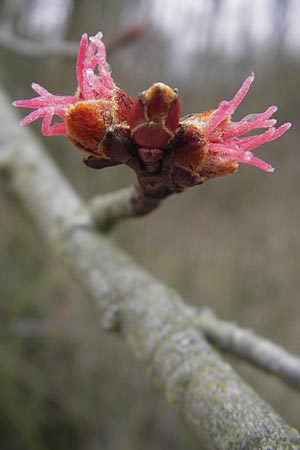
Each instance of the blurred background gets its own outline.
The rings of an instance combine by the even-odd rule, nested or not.
[[[147,217],[122,223],[112,232],[112,238],[151,273],[180,292],[189,304],[211,307],[221,318],[235,321],[279,343],[296,354],[300,354],[300,271],[299,150],[300,4],[299,0],[184,0],[102,0],[0,0],[0,81],[12,99],[32,97],[30,83],[34,80],[54,93],[71,94],[76,90],[75,56],[48,56],[46,48],[66,40],[78,42],[83,31],[91,35],[103,30],[115,81],[133,97],[157,80],[179,89],[184,114],[214,108],[223,99],[230,99],[252,70],[256,73],[256,81],[235,116],[235,121],[249,113],[262,111],[272,104],[279,105],[278,122],[293,121],[293,128],[282,138],[258,150],[257,154],[277,168],[272,176],[250,166],[242,166],[236,175],[217,179],[166,200],[159,209]],[[0,447],[9,450],[62,450],[141,449],[199,449],[199,442],[168,405],[143,368],[133,358],[120,338],[103,333],[89,306],[89,300],[56,258],[4,178],[0,178],[0,295]],[[79,194],[86,200],[97,194],[115,190],[133,183],[133,175],[126,166],[94,171],[81,164],[82,156],[63,137],[43,138],[36,122],[31,127]],[[241,363],[230,360],[251,385],[293,426],[300,428],[299,395],[276,380]],[[128,29],[135,38],[124,40]],[[37,46],[39,55],[29,49]]]

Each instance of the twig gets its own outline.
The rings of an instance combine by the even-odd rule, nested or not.
[[[120,31],[115,37],[111,38],[107,44],[106,48],[108,53],[112,53],[112,52],[121,48],[133,42],[138,39],[141,35],[145,33],[147,29],[147,25],[144,23],[137,23],[125,29]]]
[[[108,231],[120,221],[126,218],[141,216],[156,208],[160,204],[161,199],[147,196],[140,190],[139,186],[132,186],[115,192],[95,197],[88,203],[87,207],[92,217],[97,228],[103,231]]]
[[[78,42],[55,41],[52,43],[41,43],[37,41],[32,40],[17,36],[17,35],[12,33],[9,29],[2,26],[0,29],[0,45],[12,51],[26,56],[35,57],[40,57],[61,56],[74,58],[77,54],[78,48]]]
[[[295,388],[300,389],[300,357],[291,354],[281,347],[266,339],[255,334],[252,330],[244,329],[233,323],[225,322],[216,318],[213,312],[209,309],[205,309],[199,313],[194,309],[193,318],[193,322],[205,335],[209,342],[224,352],[228,352],[244,360],[260,369],[270,373],[280,378],[281,380]]]
[[[93,223],[82,203],[67,182],[42,150],[33,135],[26,129],[17,127],[18,119],[9,108],[8,100],[0,91],[0,123],[5,132],[0,135],[2,147],[13,141],[11,148],[12,155],[7,161],[7,169],[13,186],[66,266],[73,272],[91,297],[96,314],[112,319],[115,326],[135,353],[148,367],[166,392],[168,398],[199,436],[206,439],[208,448],[223,450],[239,450],[278,449],[300,450],[300,434],[283,421],[278,414],[253,391],[212,348],[187,317],[187,308],[177,294],[154,279],[103,236],[93,230]]]

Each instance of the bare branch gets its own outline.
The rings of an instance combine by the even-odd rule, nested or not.
[[[10,156],[6,158],[6,169],[14,188],[37,222],[47,238],[66,265],[76,276],[91,297],[96,314],[110,320],[111,325],[118,330],[138,358],[143,361],[166,392],[168,398],[199,436],[206,439],[208,448],[223,450],[239,450],[278,449],[300,450],[300,434],[287,425],[273,409],[267,404],[222,360],[188,318],[187,308],[177,294],[154,279],[103,236],[94,230],[92,220],[77,195],[43,151],[30,131],[18,127],[17,118],[9,108],[7,99],[0,92],[0,124],[5,132],[0,136],[2,148],[14,142],[9,148]]]
[[[21,37],[19,37],[11,32],[8,28],[2,26],[0,29],[0,45],[5,48],[22,55],[33,57],[40,57],[61,56],[75,58],[77,54],[78,48],[78,42],[73,42],[59,41],[51,43],[41,43],[37,41],[31,40]]]
[[[135,213],[132,202],[132,199],[135,193],[135,189],[133,186],[109,194],[97,196],[90,201],[87,206],[97,228],[101,230],[108,230],[120,220],[125,218],[132,217]]]
[[[114,37],[110,39],[106,46],[108,54],[112,52],[121,48],[133,42],[146,32],[148,26],[144,23],[137,23],[122,30]]]
[[[148,213],[157,207],[160,203],[162,199],[147,196],[142,191],[139,186],[133,186],[108,194],[95,197],[88,203],[87,207],[92,217],[97,228],[103,231],[108,231],[120,221],[127,218],[140,216]]]
[[[193,322],[204,334],[209,341],[211,343],[222,351],[230,353],[244,360],[260,369],[275,375],[288,384],[300,390],[300,358],[291,354],[281,347],[264,338],[259,336],[249,329],[244,329],[233,323],[225,322],[216,318],[213,312],[209,309],[205,309],[200,312],[194,311],[194,317]]]
[[[38,58],[43,57],[49,57],[53,56],[58,57],[63,57],[76,58],[79,44],[77,41],[55,41],[48,43],[40,42],[22,37],[20,37],[13,33],[10,28],[4,26],[0,26],[0,46],[19,54],[26,56]],[[145,32],[146,28],[145,24],[139,23],[141,24],[136,24],[123,30],[109,41],[106,46],[108,54],[114,51],[127,45],[140,37]]]

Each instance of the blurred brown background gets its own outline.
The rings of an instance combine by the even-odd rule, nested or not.
[[[215,180],[166,200],[159,209],[147,217],[122,223],[112,234],[112,238],[153,274],[179,291],[189,304],[212,307],[221,318],[236,321],[285,346],[294,353],[300,353],[300,273],[299,269],[300,241],[299,231],[300,163],[299,145],[300,5],[298,0],[239,1],[235,0],[127,0],[0,0],[0,30],[44,44],[64,39],[78,42],[83,31],[91,35],[102,29],[105,42],[112,42],[121,31],[138,24],[145,24],[145,31],[135,41],[112,52],[109,57],[115,81],[133,97],[157,80],[179,88],[184,114],[214,108],[221,99],[230,99],[250,72],[256,72],[256,80],[248,96],[235,115],[236,120],[249,113],[262,111],[272,104],[279,105],[278,122],[293,121],[293,127],[284,137],[259,149],[258,154],[277,168],[273,175],[242,165],[236,175]],[[123,449],[199,449],[199,443],[163,399],[159,391],[117,337],[103,334],[89,307],[89,301],[57,260],[12,191],[5,178],[0,180],[0,284],[1,294],[0,317],[1,328],[0,355],[0,447],[8,450]],[[70,94],[76,89],[75,58],[46,56],[38,58],[17,54],[0,40],[0,79],[12,99],[31,97],[30,82],[35,81],[53,92]],[[32,127],[80,195],[87,200],[96,194],[112,191],[132,183],[134,175],[125,167],[94,171],[81,164],[82,155],[62,137],[43,138],[37,123]],[[300,429],[299,395],[272,378],[242,364],[231,361],[256,390],[279,411],[290,424]]]

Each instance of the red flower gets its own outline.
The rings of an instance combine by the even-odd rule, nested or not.
[[[187,116],[180,120],[180,104],[177,92],[162,83],[156,83],[138,96],[135,102],[122,90],[114,84],[107,61],[105,47],[102,41],[102,32],[92,37],[82,36],[79,49],[77,64],[77,74],[78,88],[74,96],[59,96],[51,93],[34,82],[31,87],[40,95],[32,99],[14,101],[15,106],[36,109],[21,121],[21,125],[27,125],[42,116],[42,134],[47,135],[66,135],[73,144],[91,156],[86,160],[89,166],[100,168],[125,162],[134,169],[144,190],[150,189],[153,196],[157,189],[165,195],[205,181],[216,176],[232,173],[237,170],[239,163],[245,163],[269,172],[274,171],[271,166],[253,155],[252,150],[264,143],[278,138],[290,128],[291,124],[286,123],[275,129],[276,120],[271,118],[278,108],[272,105],[264,112],[247,116],[237,122],[232,122],[231,117],[246,95],[254,79],[253,75],[248,77],[231,101],[221,101],[217,109]],[[242,136],[255,129],[267,129],[263,133],[256,135]],[[59,121],[53,123],[53,116],[58,116]]]

